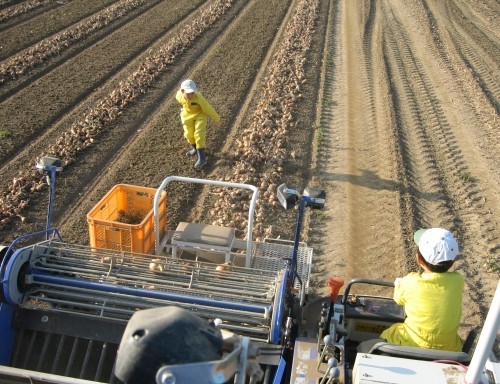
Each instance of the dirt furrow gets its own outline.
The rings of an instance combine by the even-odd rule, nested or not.
[[[245,132],[255,119],[256,108],[265,104],[267,100],[257,99],[263,93],[263,89],[269,84],[269,68],[277,63],[272,61],[278,49],[277,45],[283,40],[289,26],[289,21],[296,6],[296,2],[289,7],[271,44],[254,77],[253,82],[235,118],[228,136],[221,151],[217,165],[207,177],[213,179],[229,180],[233,182],[252,182],[249,174],[247,180],[238,179],[244,172],[230,176],[242,164],[238,164],[239,157],[234,155],[234,150]],[[244,205],[243,209],[234,210],[230,207],[221,210],[220,204],[222,200],[219,193],[212,188],[205,188],[199,197],[195,213],[191,216],[193,221],[210,222],[220,225],[228,225],[224,218],[226,212],[230,212],[234,219],[238,220],[239,224],[232,223],[240,237],[246,237],[246,228],[242,227],[243,222],[246,226],[248,207],[243,204],[237,203],[239,208]],[[258,229],[256,236],[261,232],[263,227],[262,221],[263,213],[254,222],[254,229]],[[202,207],[214,207],[217,204],[221,215],[214,215],[213,208],[209,210]],[[290,230],[290,226],[282,226],[277,230],[282,234]],[[269,209],[265,211],[266,216],[275,213],[276,209]],[[262,201],[258,201],[257,211],[262,209]],[[241,200],[249,201],[249,196],[242,196]],[[255,180],[257,185],[261,182],[260,177]],[[260,200],[264,199],[261,194]],[[261,174],[266,172],[257,172]]]
[[[385,99],[373,91],[386,81],[377,71],[378,50],[371,49],[379,44],[379,2],[366,3],[365,8],[360,6],[360,22],[363,27],[362,31],[368,35],[359,36],[365,42],[362,46],[365,50],[347,53],[349,67],[348,76],[348,106],[347,147],[352,149],[348,155],[349,167],[348,166],[349,182],[347,189],[348,207],[348,216],[351,236],[348,242],[348,257],[353,258],[351,276],[358,276],[363,274],[368,277],[374,277],[373,273],[377,272],[378,278],[391,280],[393,272],[386,262],[377,256],[378,252],[388,246],[392,248],[395,256],[402,251],[402,238],[400,230],[390,218],[398,215],[397,194],[394,182],[394,160],[392,156],[392,144],[389,139],[387,129],[389,123],[386,118]],[[347,13],[352,14],[354,9],[348,8]],[[357,46],[354,39],[349,45]],[[345,35],[356,36],[351,32]],[[355,20],[345,22],[349,24]]]
[[[115,139],[112,145],[113,146],[118,149],[131,137],[131,132],[135,131],[137,125],[132,126],[124,124],[123,126],[116,126],[112,128],[116,131],[115,135],[116,134],[118,139]],[[30,148],[30,152],[26,151],[25,156],[27,159],[26,166],[31,155],[32,161],[34,156],[39,156],[42,154],[39,152],[37,153],[34,148]],[[102,163],[111,158],[116,151],[108,152],[105,156],[98,156],[99,160],[98,163]],[[198,15],[198,18],[202,18],[208,12],[212,12],[210,15],[210,19],[214,19],[214,17],[218,17],[215,12],[214,14],[212,8],[207,8],[206,12],[199,15],[196,12],[194,15]],[[139,119],[144,119],[144,113],[147,113],[151,111],[150,107],[147,107],[142,110],[138,112],[135,112]],[[203,45],[203,41],[208,42],[215,40],[214,39],[212,34],[212,38],[205,36],[210,36],[210,34],[206,33],[202,35],[202,47]],[[216,34],[222,30],[227,26],[227,20],[225,23],[214,28],[214,33]],[[200,29],[203,23],[199,23],[199,19],[194,19],[192,24],[195,24],[195,28]],[[192,37],[191,34],[184,40],[192,42],[196,37],[195,33]],[[227,3],[221,2],[216,2],[218,7],[226,7]],[[171,55],[167,49],[167,55],[166,59],[171,60],[172,57],[176,57]],[[68,163],[72,159],[66,158],[62,159],[64,163]],[[134,83],[132,78],[127,80],[127,84],[135,84]],[[3,201],[2,199],[2,204],[6,205],[6,200],[10,199],[10,197],[5,198],[5,195]],[[171,12],[172,8],[164,8],[165,12],[167,10]],[[176,49],[179,50],[180,46],[176,43],[178,45],[175,45]],[[68,132],[75,128],[72,125],[71,129],[67,129]],[[68,197],[73,196],[73,193],[68,193]],[[80,183],[85,181],[78,178]],[[95,147],[94,151],[99,151],[99,149]],[[184,31],[182,28],[183,25],[181,23],[180,29]],[[15,168],[12,172],[18,172]],[[199,34],[204,31],[198,31],[197,33]],[[65,129],[64,124],[61,129]],[[175,19],[175,15],[173,15],[172,18]],[[203,7],[201,11],[205,11]],[[151,84],[143,84],[149,86]],[[125,133],[127,129],[129,133]],[[86,155],[90,156],[93,154],[88,154]],[[85,170],[86,168],[84,165],[83,169]],[[113,65],[117,65],[114,62]],[[134,89],[130,90],[134,92]],[[125,131],[121,130],[125,128]],[[124,133],[118,133],[122,131]],[[36,172],[34,176],[36,178]],[[30,203],[34,203],[31,200]],[[189,29],[192,30],[191,26]],[[57,152],[55,155],[58,156]],[[82,161],[85,162],[84,158]],[[177,54],[181,53],[179,51]],[[28,172],[33,172],[32,170]],[[126,85],[125,89],[128,86]],[[77,126],[81,123],[78,123]],[[170,87],[172,86],[170,83]],[[105,92],[109,92],[109,90]],[[171,15],[171,13],[168,14]],[[120,86],[122,88],[124,87]],[[175,32],[174,35],[175,37]],[[160,64],[163,65],[165,64]]]
[[[196,50],[207,49],[205,56],[190,58],[187,62],[196,63],[188,71],[184,70],[173,78],[166,76],[164,81],[169,82],[168,90],[161,95],[161,99],[156,100],[157,106],[156,111],[151,111],[141,128],[141,133],[118,158],[115,158],[113,167],[105,170],[86,193],[81,196],[73,213],[61,218],[61,228],[71,228],[71,241],[88,242],[88,234],[85,216],[99,198],[117,182],[145,185],[155,187],[168,175],[176,175],[198,177],[205,177],[220,159],[224,161],[221,150],[233,127],[233,123],[244,99],[253,96],[248,93],[255,75],[265,57],[283,18],[288,9],[289,2],[261,0],[246,4],[243,12],[237,17],[231,16],[232,25],[226,27],[227,33],[221,34],[215,30],[211,31],[214,39],[204,47],[198,46]],[[187,145],[182,136],[182,131],[178,117],[178,106],[173,97],[177,89],[178,81],[187,76],[197,79],[200,88],[218,109],[223,121],[223,126],[218,129],[208,126],[207,148],[209,164],[205,170],[200,173],[193,169],[191,160],[184,155]],[[169,223],[174,224],[189,214],[196,215],[199,189],[183,185],[173,185],[169,191]],[[146,170],[141,182],[134,178],[135,173],[129,174],[130,167],[140,167]],[[252,28],[260,28],[259,37],[252,33]],[[233,53],[237,46],[238,55],[227,55],[228,51]],[[233,68],[233,72],[226,72],[227,67]],[[237,7],[242,7],[245,2],[239,2]],[[219,66],[222,59],[226,65]],[[253,44],[246,44],[251,38]],[[271,6],[274,12],[268,12]],[[213,178],[221,179],[220,175]],[[214,36],[218,36],[217,43]]]
[[[5,84],[14,80],[31,81],[40,76],[38,68],[43,67],[48,67],[54,68],[56,64],[66,61],[71,58],[70,52],[75,52],[75,46],[79,45],[82,51],[82,41],[86,47],[105,33],[109,34],[129,20],[145,12],[159,1],[146,3],[146,0],[121,0],[111,6],[75,24],[61,32],[49,37],[9,58],[0,64],[0,83],[2,87],[2,95],[0,102],[5,98]],[[46,68],[41,73],[47,73]],[[21,85],[17,84],[17,88]]]
[[[257,106],[251,114],[248,125],[239,130],[239,137],[235,139],[229,154],[230,159],[229,168],[225,171],[226,177],[236,182],[252,183],[260,189],[260,199],[257,203],[254,225],[254,237],[261,240],[267,237],[274,237],[279,233],[283,233],[283,227],[270,225],[268,221],[275,222],[275,212],[280,209],[276,194],[276,188],[283,179],[283,165],[290,158],[305,158],[296,152],[303,149],[292,149],[290,137],[293,132],[308,135],[310,131],[304,128],[303,132],[297,132],[295,111],[302,97],[302,92],[307,81],[304,63],[311,46],[318,6],[318,2],[313,0],[297,1],[283,34],[283,38],[268,66],[268,74],[263,85],[260,100],[256,100]],[[219,225],[231,226],[246,232],[248,208],[242,207],[239,203],[241,197],[237,191],[226,191],[225,196],[215,203],[209,213],[209,220]]]
[[[16,2],[18,1],[16,0],[0,0],[0,10],[4,10],[5,8],[10,7]]]
[[[101,10],[117,1],[113,0],[94,1],[90,2],[83,0],[74,0],[63,3],[55,2],[46,8],[36,10],[41,12],[31,12],[27,14],[3,23],[0,28],[0,41],[5,41],[10,44],[0,44],[0,60],[4,60],[8,57],[44,39]],[[29,15],[29,19],[25,18]]]
[[[0,3],[0,7],[5,7],[5,8],[1,8],[0,15],[0,22],[4,22],[13,18],[17,16],[21,15],[25,16],[30,13],[39,13],[57,6],[61,4],[54,4],[57,0],[27,0],[18,4],[7,7],[6,6],[10,2]]]
[[[344,10],[339,2],[329,2],[327,16],[323,58],[320,83],[318,89],[318,102],[315,126],[314,149],[310,184],[325,190],[327,199],[324,209],[320,212],[310,212],[308,227],[308,241],[315,251],[315,260],[312,271],[311,284],[314,289],[314,294],[319,295],[328,294],[328,289],[325,283],[329,277],[336,276],[348,279],[346,254],[347,242],[347,228],[344,224],[346,219],[346,183],[339,182],[346,165],[344,156],[338,156],[337,151],[344,150],[345,134],[341,123],[345,113],[345,109],[342,104],[335,101],[344,99],[345,87],[342,74],[343,62],[341,58],[342,47],[344,43],[342,32],[342,21]],[[328,236],[329,232],[333,232],[335,236]],[[344,172],[344,181],[346,176]]]
[[[147,49],[159,44],[177,23],[192,13],[204,0],[198,0],[185,5],[173,5],[171,1],[160,4],[92,46],[84,50],[70,61],[66,62],[43,77],[1,103],[0,120],[4,121],[2,129],[10,133],[4,140],[0,153],[2,159],[13,158],[16,154],[14,150],[20,150],[26,145],[37,148],[41,152],[47,145],[47,140],[39,135],[39,131],[56,138],[60,133],[53,128],[62,120],[68,120],[71,115],[82,109],[81,103],[86,102],[88,97],[96,97],[96,90],[107,87],[107,83],[127,71],[127,67],[144,56]],[[18,111],[18,106],[26,104],[31,98],[38,101],[29,109]],[[149,23],[148,36],[141,32],[145,21]],[[171,16],[164,17],[160,16],[167,9],[172,10]],[[127,44],[121,43],[127,38]]]

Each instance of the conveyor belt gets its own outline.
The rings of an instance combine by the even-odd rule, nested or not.
[[[10,272],[20,274],[14,279],[26,285],[16,296],[15,284],[11,284],[11,299],[18,300],[20,305],[30,307],[37,306],[53,312],[69,313],[90,318],[99,318],[126,322],[136,310],[174,304],[193,311],[203,318],[211,319],[220,318],[223,322],[221,327],[259,340],[269,340],[273,307],[276,303],[276,293],[282,281],[283,271],[236,267],[232,266],[230,271],[217,271],[214,263],[174,259],[168,256],[156,260],[156,256],[124,253],[65,244],[53,241],[36,245],[32,248],[23,250],[24,255],[14,255],[24,263],[29,259],[30,270],[16,266]]]

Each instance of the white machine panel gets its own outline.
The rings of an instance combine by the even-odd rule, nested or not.
[[[439,363],[398,358],[386,356],[358,353],[353,370],[353,384],[371,384],[375,383],[380,384],[384,383],[391,384],[462,384],[466,373],[465,368],[459,365]]]

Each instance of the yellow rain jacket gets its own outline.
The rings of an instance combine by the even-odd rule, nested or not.
[[[180,117],[184,130],[184,136],[189,144],[196,144],[196,148],[205,148],[206,138],[207,117],[210,116],[216,123],[221,119],[215,110],[200,92],[196,91],[194,96],[189,100],[185,98],[182,90],[179,90],[176,95],[176,99],[182,106]]]
[[[428,348],[458,352],[462,350],[462,343],[457,331],[460,324],[462,313],[462,296],[464,285],[463,276],[457,272],[447,272],[445,273],[411,273],[399,280],[395,287],[394,294],[394,299],[399,305],[404,305],[407,317],[404,322],[394,324],[383,332],[380,337],[387,340],[391,344]]]

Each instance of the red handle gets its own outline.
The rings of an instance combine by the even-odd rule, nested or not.
[[[333,277],[328,280],[328,285],[330,292],[330,298],[332,303],[335,302],[338,296],[340,289],[344,284],[344,282],[341,278],[337,277]]]

